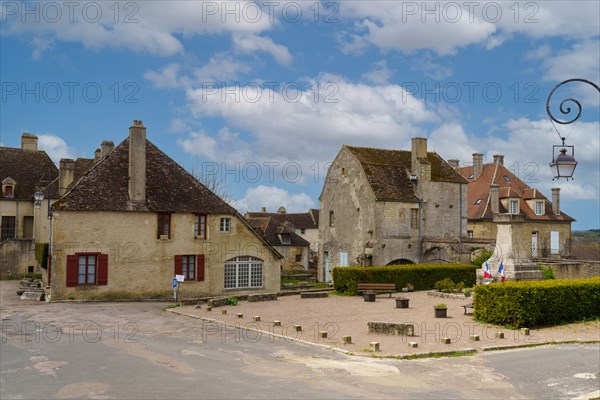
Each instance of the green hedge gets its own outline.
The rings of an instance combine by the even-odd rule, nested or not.
[[[474,307],[474,316],[479,320],[498,325],[517,327],[526,327],[547,326],[596,318],[600,318],[600,277],[583,279],[565,280],[527,281],[480,285],[475,288]]]
[[[47,243],[36,243],[35,246],[35,253],[36,259],[39,265],[43,268],[47,268],[47,264],[48,254],[49,244]]]
[[[339,293],[354,295],[358,294],[357,289],[357,283],[395,283],[398,291],[409,284],[413,286],[414,290],[426,290],[433,289],[436,282],[448,277],[455,282],[463,282],[467,288],[475,284],[477,266],[461,264],[406,264],[400,265],[380,267],[335,267],[332,272],[335,291]]]

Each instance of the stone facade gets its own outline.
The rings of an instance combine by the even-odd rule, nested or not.
[[[469,262],[470,254],[457,252],[456,246],[461,244],[466,233],[467,220],[466,209],[466,182],[443,160],[436,154],[427,152],[426,139],[414,138],[412,152],[402,151],[342,147],[329,169],[320,199],[319,235],[320,239],[318,279],[330,281],[332,267],[348,265],[383,265],[399,263],[438,262]]]

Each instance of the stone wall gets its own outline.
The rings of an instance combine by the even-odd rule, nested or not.
[[[280,261],[242,221],[233,215],[208,215],[208,239],[193,239],[193,214],[175,212],[171,217],[171,239],[157,239],[157,214],[148,212],[77,212],[62,211],[54,213],[54,231],[52,247],[52,299],[101,297],[105,296],[172,297],[172,280],[174,273],[174,255],[205,255],[205,281],[187,281],[179,284],[179,295],[181,299],[215,295],[232,296],[251,293],[278,292],[280,288]],[[108,254],[108,285],[83,287],[66,287],[66,255],[82,252],[97,252]],[[252,256],[263,260],[263,287],[250,289],[224,289],[224,262],[239,256]],[[219,233],[219,224],[221,216],[231,218],[231,232]]]
[[[378,334],[394,335],[413,336],[414,334],[414,324],[390,323],[374,321],[367,322],[368,328],[368,332]]]
[[[33,266],[33,273],[40,273],[41,269],[39,266],[35,257],[35,244],[34,240],[14,239],[0,243],[0,276],[6,276],[23,275],[28,273],[28,267]]]
[[[600,276],[600,261],[591,261],[549,260],[537,259],[533,261],[538,265],[549,266],[553,271],[555,279],[569,279],[588,278],[598,276]]]

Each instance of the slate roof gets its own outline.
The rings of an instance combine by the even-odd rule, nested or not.
[[[552,204],[539,190],[531,188],[524,182],[516,176],[502,164],[490,163],[483,165],[482,171],[477,180],[470,177],[473,175],[473,166],[457,168],[457,170],[469,183],[467,189],[467,217],[471,220],[492,220],[493,216],[490,203],[490,185],[494,183],[499,185],[499,199],[512,198],[519,199],[520,205],[520,212],[529,220],[571,222],[575,219],[561,211],[560,215],[556,215],[552,210]],[[545,215],[536,215],[534,210],[527,204],[527,200],[536,199],[545,201]],[[499,213],[507,213],[508,211],[500,202],[499,209]]]
[[[94,159],[82,158],[78,158],[75,160],[74,175],[73,182],[68,186],[67,191],[71,188],[77,183],[78,179],[94,165]],[[49,186],[52,197],[58,198],[59,180],[58,176]],[[43,190],[47,190],[46,188]]]
[[[360,162],[377,200],[390,200],[415,202],[419,200],[410,181],[411,161],[411,151],[380,149],[361,147],[355,147],[344,145]],[[427,152],[427,159],[422,161],[431,164],[431,180],[439,182],[466,183],[468,182],[452,168],[444,159],[434,152]]]
[[[246,219],[251,226],[264,237],[269,244],[273,246],[310,246],[310,243],[294,232],[294,227],[292,224],[284,222],[275,215],[273,214],[262,213],[263,216],[255,216],[253,217],[246,214]],[[279,234],[283,233],[290,234],[290,243],[282,243]],[[278,214],[283,216],[286,214]],[[260,213],[253,213],[256,214],[262,214]]]
[[[255,212],[250,212],[246,213],[246,218],[267,218],[271,217],[280,224],[282,224],[286,222],[291,224],[296,229],[318,229],[319,221],[319,209],[311,209],[305,213],[277,213]]]
[[[206,187],[148,140],[146,142],[146,204],[141,205],[130,202],[128,188],[129,138],[125,138],[114,150],[84,173],[61,199],[53,205],[55,210],[86,211],[138,211],[237,214],[234,208],[230,206]],[[83,161],[79,164],[83,168]]]
[[[19,148],[0,147],[0,182],[10,176],[16,182],[15,191],[15,199],[32,201],[37,187],[43,188],[49,185],[52,181],[58,177],[59,172],[57,168],[45,151],[37,150],[26,150]]]

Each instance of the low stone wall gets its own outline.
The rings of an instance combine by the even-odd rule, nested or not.
[[[217,307],[224,306],[228,304],[228,298],[226,297],[216,297],[218,298],[213,298],[209,300],[208,299],[207,305],[211,307]]]
[[[414,336],[414,325],[412,324],[391,323],[372,321],[367,322],[368,328],[368,332],[371,333],[391,335],[395,335]]]
[[[536,259],[535,262],[538,265],[542,265],[550,267],[554,274],[555,279],[571,279],[588,278],[596,276],[600,276],[600,261],[590,261],[568,260],[560,260]]]
[[[33,239],[11,239],[0,243],[0,275],[7,277],[7,276],[22,275],[28,273],[28,266],[34,266],[34,273],[39,273],[40,269],[35,258],[35,243]]]
[[[301,293],[301,299],[312,298],[324,298],[328,297],[328,292],[305,292]]]
[[[263,294],[256,294],[248,295],[247,297],[247,301],[249,302],[270,301],[277,300],[278,295],[276,294],[278,293],[265,293]]]
[[[436,291],[428,291],[427,294],[429,296],[444,298],[461,299],[469,299],[472,297],[466,297],[464,293],[447,293]]]

